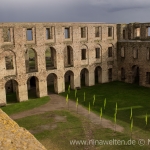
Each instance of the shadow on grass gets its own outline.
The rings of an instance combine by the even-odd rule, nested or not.
[[[86,87],[88,86],[83,86],[80,88],[82,89],[77,91],[77,96],[79,100],[79,103],[83,105],[88,108],[89,104],[89,102],[93,105],[93,95],[95,95],[95,102],[94,106],[92,105],[91,106],[91,110],[92,110],[98,114],[100,113],[100,108],[104,106],[104,99],[106,98],[107,102],[106,104],[106,108],[103,115],[107,118],[111,119],[113,122],[114,118],[114,115],[116,103],[117,101],[118,106],[117,121],[121,121],[128,124],[126,124],[130,129],[130,119],[131,107],[133,107],[133,114],[134,126],[144,129],[145,125],[145,116],[147,112],[148,117],[150,114],[150,88],[142,87],[136,84],[130,84],[122,82],[116,81],[108,83],[98,84],[94,86]],[[71,90],[69,95],[69,99],[76,100],[75,95],[75,91]],[[150,122],[148,121],[149,122],[147,126],[147,131],[150,131]],[[66,97],[67,91],[63,93],[60,94]],[[85,92],[86,98],[85,102],[83,101],[84,97],[84,91]],[[143,118],[140,117],[142,114]],[[149,116],[148,119],[149,121]]]
[[[7,104],[16,103],[18,103],[16,93],[14,92],[15,93],[10,93],[6,94],[6,98]]]
[[[16,92],[12,92],[14,93],[10,93],[6,94],[6,98],[7,104],[19,103],[19,101],[17,99]],[[28,99],[36,99],[37,98],[36,93],[36,89],[30,89],[32,90],[28,90]]]

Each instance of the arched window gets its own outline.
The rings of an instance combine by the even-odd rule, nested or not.
[[[56,59],[56,50],[52,47],[48,48],[47,48],[45,52],[45,56],[46,68],[48,70],[53,68],[57,68],[56,62],[57,64]]]
[[[26,71],[29,72],[33,72],[38,71],[37,56],[37,55],[36,51],[32,49],[28,49],[25,54],[26,62]]]
[[[64,56],[64,61],[65,65],[64,63],[65,67],[72,66],[73,66],[73,50],[71,46],[67,46],[65,47]]]

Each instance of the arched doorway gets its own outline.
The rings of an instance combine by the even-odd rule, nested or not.
[[[48,94],[53,93],[58,93],[58,87],[57,78],[56,74],[52,73],[48,75],[47,78],[47,88]]]
[[[65,88],[65,90],[69,88],[68,87],[70,84],[70,88],[73,89],[74,89],[74,73],[73,72],[69,70],[69,71],[66,72],[64,76]]]
[[[133,65],[135,66],[132,66],[132,83],[140,84],[139,83],[140,78],[139,73],[139,67],[137,65]]]
[[[85,68],[81,70],[80,75],[80,82],[81,86],[88,86],[89,84],[89,73],[88,69]]]
[[[19,98],[18,87],[18,82],[17,81],[12,79],[12,80],[7,81],[5,84],[6,98],[6,102],[9,103],[19,102]]]
[[[39,94],[39,81],[37,77],[33,76],[31,77],[29,77],[27,81],[28,94],[28,98],[30,99],[40,97]]]
[[[98,65],[95,69],[94,73],[95,75],[95,85],[97,83],[101,83],[102,81],[102,68],[99,66]]]

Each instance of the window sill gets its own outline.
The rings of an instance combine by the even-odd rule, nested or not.
[[[73,67],[73,65],[66,65],[65,68]]]

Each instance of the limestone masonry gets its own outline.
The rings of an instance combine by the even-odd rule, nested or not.
[[[6,114],[1,110],[0,111],[0,149],[3,150],[46,150],[46,149],[30,132],[25,129],[21,127],[19,127],[17,123],[16,123]]]
[[[65,83],[69,82],[72,90],[82,86],[82,82],[87,86],[93,86],[96,82],[103,83],[118,80],[124,81],[130,83],[136,83],[140,85],[150,87],[150,23],[113,24],[97,23],[0,23],[0,104],[4,106],[7,102],[6,95],[10,92],[15,92],[19,102],[28,100],[28,91],[34,89],[37,97],[47,96],[49,89],[46,87],[53,84],[55,93],[59,93],[65,91]]]

